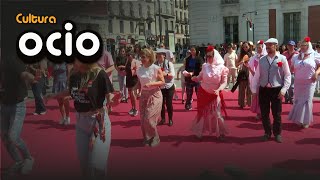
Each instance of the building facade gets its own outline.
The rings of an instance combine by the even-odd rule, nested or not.
[[[175,16],[176,20],[175,31],[175,35],[176,43],[183,45],[189,43],[189,37],[190,39],[189,32],[189,21],[188,16],[189,18],[188,9],[188,0],[175,0]]]
[[[191,44],[196,44],[198,45],[210,43],[216,44],[219,43],[232,42],[236,43],[240,41],[244,41],[248,40],[252,41],[256,41],[260,39],[267,39],[270,37],[274,37],[278,39],[280,43],[290,40],[298,41],[309,35],[313,41],[320,41],[320,13],[320,0],[271,0],[267,1],[263,0],[206,0],[200,1],[194,0],[190,0],[189,3]]]

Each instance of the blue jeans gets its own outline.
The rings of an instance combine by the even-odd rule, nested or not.
[[[41,96],[43,88],[45,84],[45,77],[42,77],[37,83],[33,84],[32,85],[32,89],[35,101],[35,112],[38,113],[45,112],[46,110],[46,108],[43,101],[42,94]]]
[[[27,158],[31,157],[30,153],[26,145],[20,136],[23,127],[23,123],[25,118],[26,112],[26,106],[25,101],[19,103],[10,105],[6,105],[2,104],[1,107],[1,136],[2,140],[5,144],[5,146],[12,159],[16,162],[19,162]]]
[[[105,134],[106,139],[105,142],[101,141],[99,135],[96,139],[92,150],[89,150],[89,146],[90,140],[93,134],[93,129],[96,125],[97,122],[95,116],[90,115],[87,113],[79,113],[79,112],[75,114],[77,119],[76,130],[76,143],[78,155],[79,161],[80,159],[80,164],[82,171],[88,173],[88,172],[92,175],[91,171],[98,170],[102,172],[106,172],[107,162],[110,148],[111,138],[111,123],[109,119],[108,115],[105,111],[104,119],[106,135]]]
[[[118,78],[120,90],[122,97],[122,99],[128,99],[128,89],[126,87],[126,76],[120,75],[118,75]]]

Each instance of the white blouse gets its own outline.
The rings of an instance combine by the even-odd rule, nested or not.
[[[299,57],[299,55],[294,56],[292,59],[292,63],[294,67],[295,79],[295,81],[306,81],[311,80],[312,77],[315,73],[317,69],[320,65],[320,54],[316,53],[311,53],[309,57],[308,58],[304,60],[300,60]]]
[[[227,78],[229,71],[229,69],[222,64],[218,65],[214,65],[208,64],[207,63],[202,66],[202,69],[198,77],[198,80],[201,81],[201,87],[207,92],[211,94],[213,94],[215,90],[217,90],[221,85],[223,90],[227,85]]]
[[[150,90],[155,89],[160,87],[153,86],[149,87],[145,87],[146,84],[152,82],[156,82],[157,80],[157,74],[160,67],[154,64],[152,64],[152,65],[147,68],[146,68],[143,66],[140,67],[137,72],[137,75],[139,79],[141,85],[141,89],[144,90]]]

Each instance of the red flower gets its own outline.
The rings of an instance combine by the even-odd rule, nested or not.
[[[264,44],[264,41],[263,40],[259,40],[259,44]]]
[[[213,46],[209,46],[206,48],[206,52],[210,52],[214,50],[214,47]]]
[[[305,37],[304,41],[306,42],[310,42],[311,40],[312,39],[308,36],[306,37]]]
[[[282,67],[283,63],[281,61],[277,63],[278,67]]]
[[[164,68],[161,68],[162,71],[164,71]]]

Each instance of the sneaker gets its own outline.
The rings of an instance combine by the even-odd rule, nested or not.
[[[282,143],[282,139],[281,135],[276,135],[275,137],[275,141],[279,143]]]
[[[304,128],[306,129],[309,128],[309,125],[304,124],[303,127]]]
[[[65,122],[64,120],[64,125],[69,125],[70,123],[70,117],[66,117]]]
[[[134,109],[133,112],[134,113],[131,115],[136,116],[138,115],[138,110]]]
[[[192,110],[192,106],[190,105],[188,105],[184,108],[187,110]]]
[[[225,135],[221,134],[218,138],[218,140],[223,142],[224,140],[225,142]]]
[[[269,141],[271,138],[271,136],[267,134],[266,134],[262,137],[262,141]]]
[[[7,173],[16,173],[20,171],[23,166],[23,161],[18,161],[20,162],[16,162],[11,166],[7,169]]]
[[[39,115],[39,113],[35,112],[34,111],[33,115]]]
[[[42,115],[45,115],[46,113],[46,111],[41,112],[38,114]]]
[[[134,113],[134,109],[131,109],[128,113],[129,115],[133,115]]]
[[[31,172],[33,167],[34,161],[35,160],[31,157],[32,158],[25,159],[23,163],[23,168],[22,166],[21,173],[23,174],[27,174]]]
[[[63,125],[65,122],[65,117],[64,119],[63,116],[59,122],[60,125]]]

